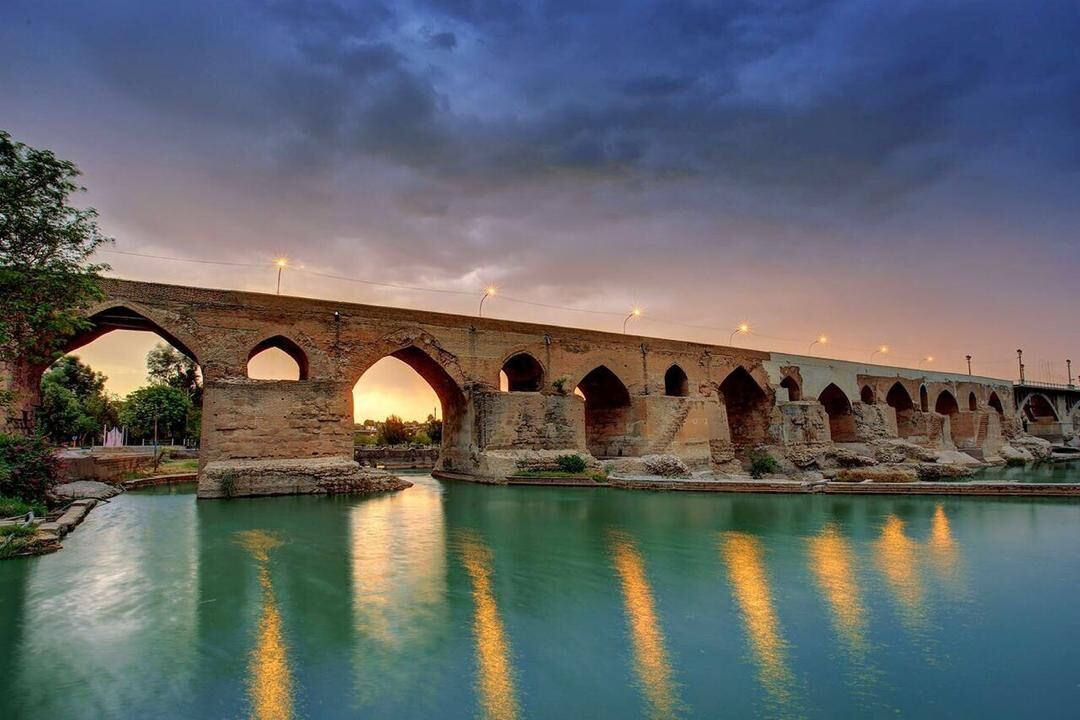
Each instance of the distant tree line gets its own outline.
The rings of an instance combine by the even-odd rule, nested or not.
[[[363,426],[368,427],[373,426],[377,429],[375,433],[359,432],[355,433],[355,443],[361,445],[400,445],[404,444],[425,445],[440,445],[442,441],[443,422],[430,413],[425,422],[405,421],[397,415],[391,415],[381,422],[366,419]]]

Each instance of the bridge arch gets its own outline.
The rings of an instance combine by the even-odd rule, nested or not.
[[[347,372],[348,387],[351,396],[365,373],[381,360],[390,357],[402,362],[418,374],[431,388],[438,400],[442,424],[439,467],[448,470],[466,466],[472,441],[472,409],[467,397],[472,384],[461,371],[457,358],[442,348],[434,337],[422,331],[409,329],[397,332],[366,349],[361,360],[353,364]]]
[[[789,402],[802,400],[802,392],[798,381],[791,375],[786,375],[779,385],[779,386],[787,391],[787,398]]]
[[[665,373],[664,381],[665,383],[665,396],[685,397],[689,395],[689,380],[684,370],[677,364],[672,364]]]
[[[1057,411],[1053,404],[1046,396],[1041,393],[1034,392],[1028,394],[1021,405],[1021,410],[1024,416],[1031,422],[1058,422],[1060,419]]]
[[[935,404],[935,413],[941,415],[952,416],[960,413],[959,405],[954,395],[948,390],[942,390],[938,395]]]
[[[824,407],[829,419],[831,439],[835,442],[853,442],[857,439],[851,403],[846,394],[834,383],[830,383],[819,396],[818,400]]]
[[[726,411],[731,441],[736,451],[744,451],[763,443],[767,439],[769,418],[768,395],[746,368],[740,365],[732,370],[718,386]]]
[[[897,381],[890,388],[886,396],[886,404],[894,409],[897,423],[897,430],[899,437],[905,438],[915,434],[914,421],[914,403],[907,389],[901,382]]]
[[[974,412],[978,410],[978,403],[976,395],[974,392],[969,392],[968,401],[968,411]]]
[[[928,392],[925,384],[920,385],[919,394],[920,410],[923,412],[928,412],[929,408],[928,396]]]
[[[90,309],[86,314],[91,326],[71,336],[63,348],[65,354],[73,352],[114,330],[124,330],[147,331],[156,334],[183,354],[200,364],[202,354],[199,342],[178,324],[163,318],[158,314],[140,304],[124,301],[116,301],[100,304]]]
[[[507,357],[502,364],[501,372],[506,378],[506,388],[508,392],[539,392],[543,388],[545,374],[543,366],[532,354],[524,351],[518,351]]]
[[[1004,409],[1000,399],[996,392],[997,391],[991,391],[987,402],[988,406],[995,410],[1000,415],[1004,415]]]
[[[618,376],[605,365],[598,365],[582,377],[575,389],[584,397],[586,445],[590,453],[598,458],[626,456],[636,454],[633,440],[636,434],[634,429],[631,397],[627,387]]]
[[[860,401],[865,404],[874,404],[876,400],[875,393],[872,387],[868,384],[863,386],[860,392]]]
[[[276,350],[283,353],[295,362],[298,376],[296,380],[301,381],[309,379],[310,370],[308,356],[298,343],[285,335],[275,335],[264,339],[253,346],[248,353],[246,366],[248,378],[251,378],[251,362],[257,357],[268,351]]]

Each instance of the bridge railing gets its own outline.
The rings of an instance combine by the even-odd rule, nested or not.
[[[1013,380],[1013,387],[1024,387],[1048,389],[1072,391],[1080,391],[1080,386],[1073,384],[1057,383],[1037,381],[1026,381]]]

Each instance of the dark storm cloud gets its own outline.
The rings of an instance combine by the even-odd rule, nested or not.
[[[0,27],[0,80],[14,129],[34,142],[66,149],[82,163],[108,217],[137,237],[199,255],[221,252],[220,236],[238,251],[299,242],[315,263],[377,268],[391,277],[423,277],[434,283],[476,283],[478,274],[589,302],[631,281],[646,289],[663,274],[667,289],[711,281],[717,265],[774,271],[777,257],[800,267],[840,267],[870,246],[884,251],[914,243],[939,251],[942,237],[961,237],[984,252],[1015,237],[999,229],[1040,225],[1049,243],[1068,244],[1074,215],[1054,199],[1076,196],[1080,163],[1080,64],[1074,60],[1080,10],[1074,0],[990,0],[869,2],[865,0],[747,0],[672,2],[635,0],[339,2],[230,0],[212,4],[107,0],[91,4],[13,0]],[[988,276],[1002,258],[988,255],[971,277]]]

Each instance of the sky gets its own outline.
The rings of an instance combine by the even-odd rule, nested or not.
[[[574,2],[349,2],[224,0],[218,2],[7,0],[0,35],[0,128],[78,163],[103,229],[117,240],[105,259],[117,277],[274,292],[277,257],[289,257],[282,293],[474,314],[485,286],[497,285],[484,315],[619,331],[630,307],[644,309],[630,327],[641,334],[725,344],[738,322],[751,324],[742,346],[800,353],[821,333],[831,340],[813,352],[860,361],[884,343],[890,363],[962,371],[969,353],[976,373],[1008,378],[1015,374],[1015,350],[1024,348],[1029,377],[1062,378],[1065,358],[1080,354],[1076,317],[1080,214],[1080,67],[1076,59],[1080,6],[1075,0],[879,1]],[[398,368],[371,388],[402,391]],[[364,284],[364,280],[442,291],[430,292]]]

